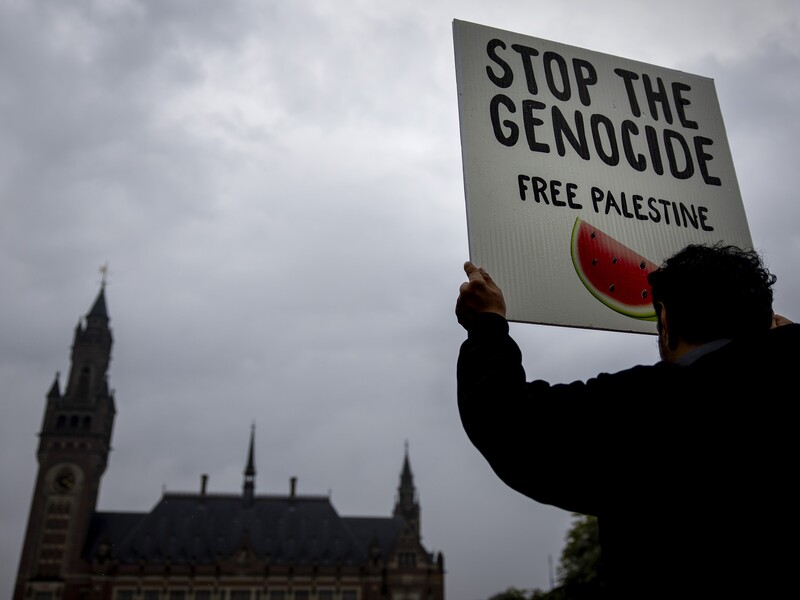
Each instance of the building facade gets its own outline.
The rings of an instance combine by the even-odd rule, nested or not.
[[[259,495],[255,493],[254,431],[251,435],[241,494],[207,494],[205,475],[197,493],[165,493],[150,512],[98,512],[96,506],[101,479],[107,465],[115,416],[115,400],[107,379],[113,341],[103,284],[87,316],[76,326],[66,387],[62,392],[58,374],[47,395],[37,454],[38,470],[14,593],[16,600],[444,600],[444,568],[442,555],[427,552],[420,539],[420,507],[406,449],[393,514],[386,517],[340,517],[327,496],[297,495],[293,478],[286,495]]]

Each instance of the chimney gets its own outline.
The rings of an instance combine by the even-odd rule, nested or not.
[[[208,479],[208,475],[206,474],[202,474],[201,477],[201,488],[200,495],[205,497],[206,493],[207,483]]]
[[[290,498],[295,498],[296,492],[296,487],[297,477],[291,477],[290,480]]]

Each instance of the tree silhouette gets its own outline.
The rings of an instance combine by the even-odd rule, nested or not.
[[[596,517],[574,513],[573,517],[574,521],[566,537],[566,544],[562,552],[557,569],[558,586],[547,592],[535,588],[529,592],[512,587],[491,597],[489,600],[592,600],[603,598],[605,589],[601,576],[599,535]]]

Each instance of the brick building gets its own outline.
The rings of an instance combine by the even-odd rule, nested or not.
[[[112,339],[103,284],[89,312],[75,330],[69,375],[63,393],[57,376],[48,392],[37,454],[38,470],[13,600],[444,600],[444,568],[442,555],[429,553],[420,541],[420,509],[406,448],[393,514],[385,517],[340,517],[327,496],[297,495],[294,478],[286,495],[259,495],[255,494],[254,432],[251,436],[241,494],[207,494],[205,475],[197,493],[165,493],[150,512],[98,512],[96,506],[100,483],[107,464],[115,416],[115,399],[107,381]]]

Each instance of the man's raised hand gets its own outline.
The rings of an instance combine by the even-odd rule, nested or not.
[[[469,324],[476,315],[484,312],[495,313],[505,317],[506,313],[506,306],[503,293],[485,269],[478,267],[468,260],[464,265],[464,270],[468,278],[460,287],[455,310],[458,321],[464,328],[468,328]]]

